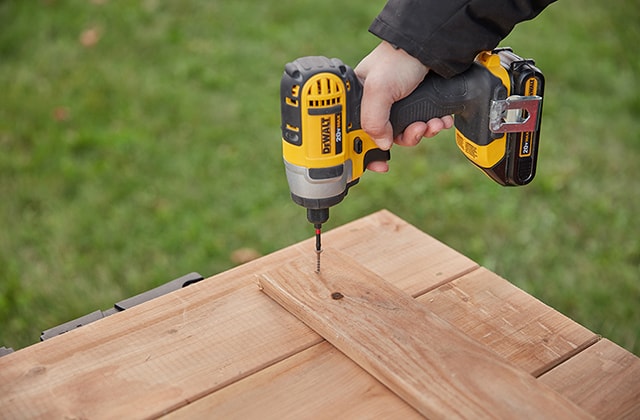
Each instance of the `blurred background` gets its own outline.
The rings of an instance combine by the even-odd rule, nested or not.
[[[313,235],[302,208],[291,202],[283,168],[280,142],[279,83],[284,64],[303,55],[328,55],[355,66],[379,41],[366,30],[385,2],[381,0],[276,1],[162,0],[0,0],[0,346],[19,348],[35,343],[42,331],[150,289],[194,270],[208,277],[258,255],[264,255]],[[637,1],[562,0],[552,5],[534,21],[521,24],[501,45],[513,47],[519,55],[534,58],[547,79],[538,174],[532,184],[518,189],[499,187],[468,163],[456,147],[451,129],[414,148],[394,148],[389,174],[367,173],[345,201],[333,209],[328,229],[385,208],[500,275],[581,324],[640,355],[640,91],[639,83],[640,5]]]

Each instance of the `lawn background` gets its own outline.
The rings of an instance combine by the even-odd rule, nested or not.
[[[263,255],[312,236],[303,209],[290,202],[281,159],[278,92],[283,64],[305,54],[335,56],[354,66],[379,41],[365,30],[384,3],[379,0],[218,1],[0,0],[0,345],[17,349],[37,341],[41,331],[154,287],[194,270],[208,277],[235,265],[233,252],[246,247]],[[638,76],[640,69],[640,4],[636,1],[560,0],[532,22],[523,23],[502,43],[535,60],[547,78],[543,127],[537,179],[526,188],[504,188],[490,182],[457,151],[451,130],[412,149],[394,148],[390,174],[367,173],[345,202],[334,208],[327,229],[385,208],[492,270],[592,330],[640,355],[640,194],[640,106]]]

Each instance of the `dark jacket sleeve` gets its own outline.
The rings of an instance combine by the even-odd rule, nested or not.
[[[534,18],[548,5],[556,0],[388,0],[384,8],[371,25],[370,31],[377,36],[403,49],[434,71],[444,77],[451,77],[466,70],[480,51],[494,49],[502,39],[506,37],[517,23]]]

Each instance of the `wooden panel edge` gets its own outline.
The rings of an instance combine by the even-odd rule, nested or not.
[[[609,340],[604,338],[588,348],[541,376],[539,380],[552,388],[599,418],[606,419],[640,419],[640,358]]]

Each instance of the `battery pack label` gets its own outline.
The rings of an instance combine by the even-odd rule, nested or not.
[[[342,114],[343,113],[339,112],[335,114],[335,145],[336,155],[341,154],[342,152],[343,147],[342,142]]]
[[[531,132],[524,132],[526,133],[522,133],[520,141],[519,156],[522,157],[526,157],[531,156],[532,150],[532,146],[531,142],[532,134]]]

